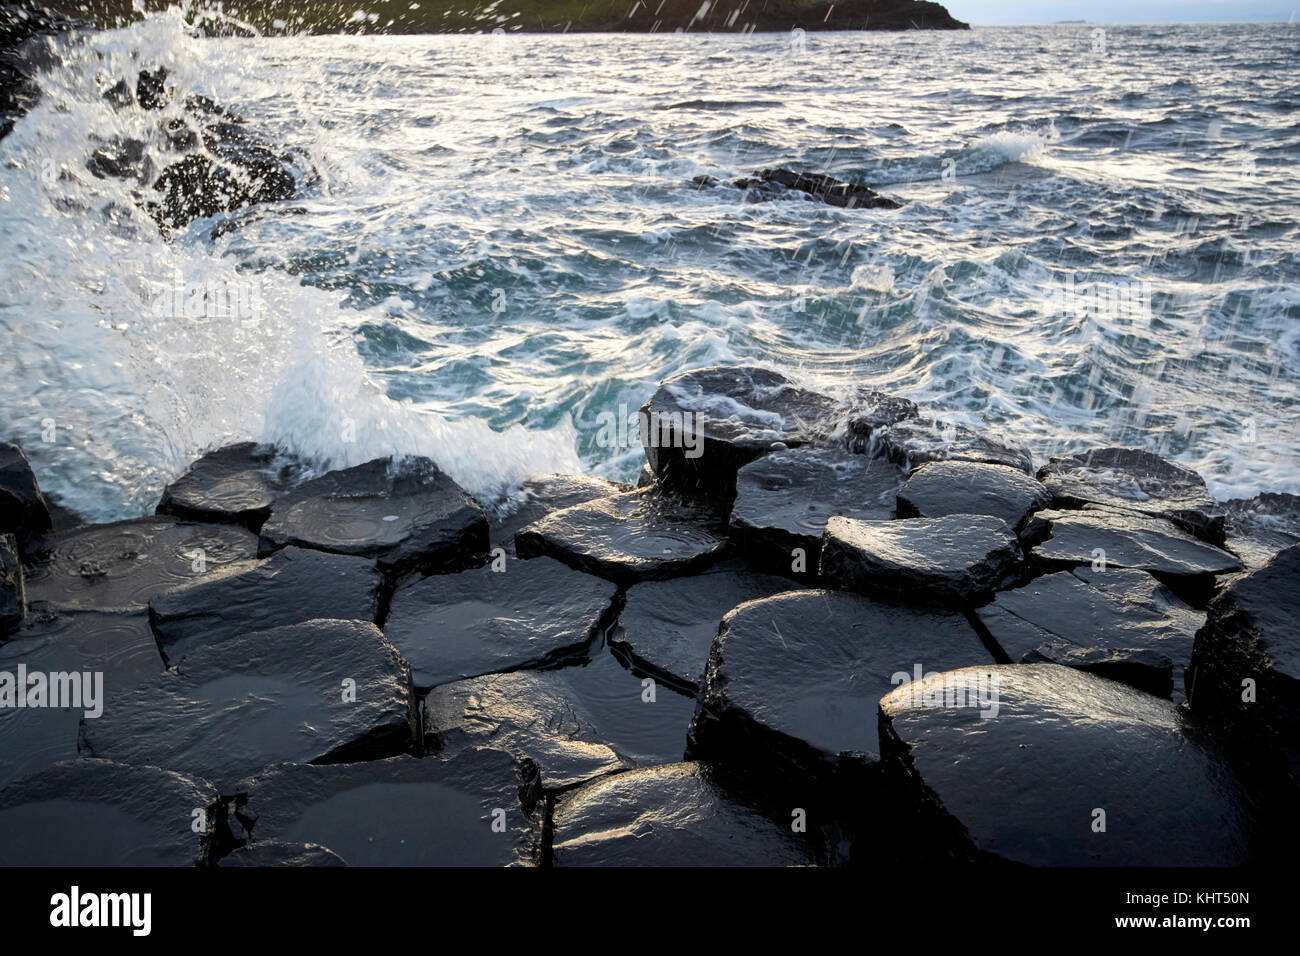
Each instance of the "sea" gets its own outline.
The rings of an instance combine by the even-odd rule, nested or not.
[[[1220,499],[1300,489],[1300,28],[1296,24],[975,28],[971,32],[360,36],[201,37],[179,7],[56,51],[37,105],[0,144],[0,438],[22,443],[47,494],[91,521],[151,513],[163,486],[201,452],[238,439],[273,443],[323,470],[390,455],[427,455],[484,502],[508,506],[529,474],[572,471],[633,480],[643,460],[635,428],[621,427],[666,376],[712,364],[759,364],[836,395],[865,384],[916,400],[928,414],[1024,444],[1037,460],[1112,444],[1147,448],[1199,471]],[[156,134],[159,114],[111,106],[102,90],[161,64],[178,92],[207,94],[293,157],[301,196],[162,235],[138,206],[139,183],[91,175],[86,161],[96,146],[119,137],[144,139],[156,169],[170,161]],[[867,185],[906,204],[899,210],[836,208],[797,194],[757,203],[726,183],[766,168],[793,168]],[[697,176],[718,177],[718,188],[694,189]]]

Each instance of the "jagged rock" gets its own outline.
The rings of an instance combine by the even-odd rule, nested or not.
[[[1085,567],[1035,578],[1023,587],[996,593],[993,601],[973,613],[1010,663],[1044,660],[1079,668],[1130,684],[1159,696],[1184,698],[1183,674],[1191,656],[1194,636],[1205,615],[1189,607],[1149,573],[1113,568],[1096,573]]]
[[[575,570],[548,557],[528,559],[507,559],[501,571],[495,562],[488,567],[405,582],[395,591],[384,627],[387,636],[411,664],[416,686],[422,689],[478,675],[553,664],[583,654],[609,611],[618,589],[610,582]]]
[[[193,830],[195,820],[212,819],[211,810],[218,796],[208,783],[152,767],[132,767],[101,760],[77,760],[57,764],[0,790],[0,866],[127,867],[158,866],[193,866],[210,861],[212,840]]]
[[[1217,510],[1225,519],[1226,549],[1240,557],[1248,570],[1255,570],[1269,563],[1276,554],[1300,542],[1300,496],[1289,494],[1262,493],[1251,499],[1232,499],[1219,505]]]
[[[192,520],[239,523],[257,533],[270,514],[273,503],[301,473],[302,466],[295,461],[279,456],[274,447],[247,442],[227,446],[205,454],[193,463],[186,472],[166,487],[156,512]]]
[[[828,520],[822,550],[820,572],[825,581],[843,589],[919,602],[935,601],[956,605],[974,603],[988,596],[1015,568],[1022,558],[1017,540],[1002,519],[983,515],[953,515],[937,518],[917,518],[888,521],[861,521],[836,516]]]
[[[555,511],[621,492],[625,488],[604,479],[583,475],[552,474],[534,477],[525,482],[521,491],[522,501],[509,514],[489,519],[491,544],[493,548],[502,548],[508,556],[515,554],[515,535],[522,528]]]
[[[221,859],[217,865],[222,868],[248,867],[253,868],[276,867],[298,868],[309,867],[346,867],[346,862],[331,849],[312,843],[291,843],[275,841],[266,841],[240,847]]]
[[[522,529],[516,536],[516,551],[521,558],[548,555],[580,569],[626,585],[639,580],[661,579],[697,571],[715,562],[727,547],[723,518],[711,505],[679,498],[651,489],[642,489],[599,498],[551,513]]]
[[[155,597],[149,602],[150,618],[160,649],[171,664],[179,663],[194,645],[214,645],[249,632],[320,619],[375,622],[379,613],[383,578],[372,560],[289,547],[265,560],[234,565],[203,581]]]
[[[252,849],[267,841],[316,843],[328,847],[350,866],[474,866],[533,865],[540,850],[543,810],[536,766],[497,750],[474,748],[446,760],[405,756],[345,765],[288,764],[269,769],[245,782],[240,791],[249,794],[241,815]]]
[[[696,693],[720,622],[727,612],[745,602],[803,588],[790,578],[743,571],[718,571],[666,581],[638,583],[627,590],[625,605],[618,618],[618,626],[610,637],[610,649],[644,671],[662,676]]]
[[[863,520],[887,520],[894,517],[894,499],[905,477],[901,469],[888,461],[838,450],[805,447],[773,452],[743,467],[737,474],[736,495],[730,518],[730,536],[740,550],[753,561],[788,570],[793,567],[795,549],[802,549],[804,570],[817,569],[822,538],[828,518],[838,515]]]
[[[155,681],[165,668],[144,612],[114,613],[75,611],[58,613],[42,612],[31,614],[6,643],[0,643],[0,675],[8,674],[14,684],[6,690],[6,677],[0,676],[0,787],[12,779],[38,774],[44,767],[77,757],[78,727],[84,713],[106,712],[120,696],[130,694],[136,687]],[[71,707],[15,707],[21,686],[20,667],[27,675],[44,674],[48,704],[50,674],[82,674],[83,681],[69,686]]]
[[[48,531],[51,526],[49,510],[26,456],[18,445],[0,441],[0,534],[13,533],[21,544],[26,537]]]
[[[635,764],[617,752],[603,737],[592,716],[555,670],[490,675],[441,685],[425,696],[423,714],[426,751],[448,756],[476,747],[488,747],[533,760],[540,770],[542,787],[550,793],[568,789],[592,778],[631,767]]]
[[[940,461],[923,464],[909,477],[897,496],[898,517],[919,517],[932,518],[961,514],[989,515],[1003,519],[1011,529],[1017,529],[1035,511],[1047,507],[1051,502],[1051,496],[1042,484],[1019,470],[1000,465],[963,461]]]
[[[1087,504],[1094,504],[1166,518],[1206,541],[1221,546],[1224,542],[1224,519],[1214,513],[1216,507],[1200,475],[1154,454],[1137,449],[1104,448],[1065,458],[1053,458],[1037,474],[1052,494],[1055,508],[1079,508]]]
[[[698,368],[667,379],[641,409],[642,438],[648,462],[658,478],[672,487],[726,489],[733,486],[737,470],[777,445],[794,446],[830,436],[839,424],[843,409],[830,397],[798,387],[781,374],[761,367]]]
[[[804,776],[853,784],[879,760],[874,714],[880,697],[919,671],[933,671],[992,661],[977,635],[960,612],[904,608],[841,592],[811,590],[784,594],[743,604],[725,617],[714,642],[689,733],[688,756],[743,769],[775,769],[784,776]]]
[[[86,169],[98,178],[134,179],[139,182],[147,181],[152,176],[153,166],[146,150],[148,145],[142,140],[123,137],[113,137],[94,149],[86,160]]]
[[[61,609],[143,609],[154,597],[179,586],[210,580],[226,569],[256,556],[256,536],[240,527],[184,522],[165,516],[134,519],[49,534],[39,544],[40,558],[26,567],[26,586],[29,605]]]
[[[824,174],[806,174],[784,169],[764,169],[753,176],[737,180],[731,185],[744,192],[746,200],[752,202],[769,201],[799,192],[829,205],[847,208],[878,208],[897,209],[902,207],[902,203],[880,194],[866,186],[844,182]],[[697,176],[691,181],[697,189],[719,186],[719,180],[710,176]]]
[[[23,571],[16,538],[9,534],[0,534],[0,639],[19,625],[26,614],[26,600]]]
[[[590,866],[811,866],[816,859],[805,838],[772,821],[713,782],[711,773],[697,761],[622,773],[592,782],[560,798],[556,806],[552,852],[553,865]]]
[[[134,765],[158,766],[206,778],[225,788],[267,765],[280,762],[337,763],[383,758],[409,751],[418,735],[409,667],[374,624],[357,621],[313,620],[305,623],[234,635],[220,643],[193,647],[172,671],[130,689],[114,689],[113,704],[100,718],[81,721],[81,753]]]
[[[920,418],[907,418],[877,432],[875,447],[888,458],[911,469],[931,461],[964,461],[1003,465],[1028,474],[1032,472],[1032,460],[1027,450],[980,433],[964,425]]]
[[[1266,780],[1277,776],[1294,788],[1300,779],[1300,545],[1281,552],[1264,567],[1232,581],[1211,600],[1205,625],[1197,632],[1188,677],[1188,692],[1193,713],[1227,727],[1252,774]],[[1294,789],[1289,801],[1294,810]]]
[[[1033,517],[1023,533],[1027,541],[1037,541],[1031,548],[1032,557],[1050,567],[1066,567],[1086,565],[1126,568],[1148,571],[1164,578],[1199,578],[1242,570],[1242,565],[1236,557],[1191,535],[1169,521],[1136,513],[1089,507],[1078,511],[1040,511]]]
[[[33,78],[50,63],[52,50],[57,42],[66,37],[71,38],[94,27],[87,21],[70,19],[50,9],[27,3],[0,5],[0,140],[10,132],[16,120],[26,114],[40,99],[40,88]]]
[[[902,807],[916,807],[917,820],[896,820],[917,842],[934,840],[929,850],[945,857],[1004,860],[1027,865],[1222,866],[1242,864],[1248,857],[1249,825],[1238,784],[1215,750],[1173,703],[1073,668],[1043,663],[962,669],[899,688],[879,702],[883,779],[899,791]]]
[[[240,209],[253,204],[292,199],[297,193],[296,181],[288,169],[277,162],[259,161],[242,164],[222,164],[196,153],[192,153],[166,167],[154,182],[153,190],[162,194],[158,201],[148,202],[145,207],[165,236],[181,230],[193,220]]]
[[[387,458],[327,474],[299,485],[273,504],[271,514],[261,529],[260,549],[263,556],[287,545],[376,558],[381,569],[398,572],[416,569],[428,572],[459,570],[482,562],[488,550],[488,526],[482,507],[429,459],[394,460]]]

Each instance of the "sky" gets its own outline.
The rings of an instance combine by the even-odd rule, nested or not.
[[[1076,19],[1099,23],[1149,23],[1259,21],[1288,21],[1300,7],[1300,0],[1162,0],[940,0],[954,17],[977,25],[998,24],[1041,24],[1067,19]]]

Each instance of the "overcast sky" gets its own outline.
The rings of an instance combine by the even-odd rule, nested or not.
[[[975,24],[1041,24],[1066,19],[1079,19],[1097,23],[1149,23],[1255,21],[1290,21],[1300,4],[1299,0],[1148,0],[940,0],[956,18]]]

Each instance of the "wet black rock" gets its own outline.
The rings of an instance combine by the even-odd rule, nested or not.
[[[9,534],[0,534],[0,639],[21,623],[26,614],[26,602],[23,572],[16,538]]]
[[[347,469],[333,471],[300,485],[273,503],[271,514],[261,529],[260,550],[263,556],[287,545],[376,558],[381,569],[398,573],[414,570],[437,572],[457,570],[481,563],[488,551],[488,526],[482,507],[428,458],[400,459],[381,458]]]
[[[186,472],[166,487],[156,512],[192,520],[239,523],[256,532],[270,515],[272,504],[302,473],[301,463],[277,453],[275,447],[247,442],[223,447],[202,456],[191,465]]]
[[[661,579],[699,571],[715,562],[724,552],[728,543],[723,515],[708,503],[683,499],[652,489],[641,489],[600,498],[551,513],[518,532],[515,547],[519,557],[552,556],[576,568],[628,585],[640,580]]]
[[[217,163],[200,154],[191,154],[165,167],[153,185],[153,189],[162,194],[158,200],[147,203],[146,208],[165,235],[182,229],[193,220],[240,209],[253,204],[292,199],[296,194],[296,182],[291,172],[281,164],[263,161],[241,165]]]
[[[404,582],[394,593],[384,627],[387,636],[411,664],[416,686],[422,689],[474,676],[547,665],[583,655],[611,609],[618,588],[609,581],[577,571],[549,557],[526,560],[508,558],[483,568]]]
[[[552,512],[624,491],[624,487],[604,479],[583,475],[552,474],[535,476],[525,482],[520,492],[521,501],[506,514],[489,518],[491,544],[493,548],[502,548],[507,555],[515,555],[515,534],[524,527]]]
[[[274,867],[302,868],[307,867],[342,867],[348,865],[335,852],[326,847],[311,843],[291,843],[275,841],[266,841],[240,847],[220,859],[218,866],[222,868],[247,867],[255,868]]]
[[[887,520],[893,518],[895,497],[906,476],[898,466],[885,460],[839,450],[806,447],[773,452],[740,469],[737,475],[737,491],[730,518],[730,537],[749,560],[784,570],[816,571],[820,555],[821,541],[828,518],[838,515],[864,520]],[[802,568],[795,567],[795,549],[802,550]]]
[[[776,446],[794,446],[829,437],[839,426],[845,409],[830,397],[798,387],[781,374],[761,367],[698,368],[667,379],[641,409],[640,417],[647,460],[657,477],[668,486],[683,488],[729,489],[734,483],[737,470]]]
[[[378,618],[384,579],[372,560],[290,547],[263,561],[244,562],[227,568],[206,580],[159,595],[149,602],[150,619],[163,655],[175,665],[196,645],[214,645],[249,632],[320,619],[374,622]]]
[[[241,527],[184,522],[165,515],[83,527],[46,536],[37,546],[41,556],[27,566],[27,596],[30,605],[64,609],[143,609],[151,599],[173,588],[210,579],[226,568],[255,557],[257,537]]]
[[[1159,696],[1184,699],[1183,674],[1190,659],[1194,635],[1206,616],[1187,605],[1147,572],[1114,568],[1095,572],[1086,567],[1039,577],[1020,588],[998,592],[992,602],[974,612],[980,623],[1010,663],[1044,660],[1075,667],[1130,684]]]
[[[58,42],[89,31],[94,26],[87,21],[70,19],[48,8],[24,3],[0,5],[0,140],[9,133],[15,122],[40,100],[40,89],[34,78],[50,61],[50,48]]]
[[[1232,499],[1219,505],[1217,511],[1224,516],[1225,524],[1226,548],[1241,558],[1247,568],[1253,570],[1264,567],[1279,552],[1300,543],[1300,496],[1282,493],[1262,493],[1251,499]]]
[[[1027,540],[1037,542],[1030,550],[1034,558],[1050,567],[1068,567],[1082,565],[1128,568],[1148,571],[1166,579],[1202,579],[1243,569],[1240,561],[1232,555],[1192,535],[1169,521],[1142,514],[1092,507],[1077,511],[1041,511],[1034,516],[1023,532]]]
[[[144,141],[132,138],[116,137],[104,142],[93,150],[86,161],[86,169],[98,178],[134,179],[142,182],[149,179],[154,168],[147,152],[147,145]]]
[[[196,866],[210,861],[209,838],[194,831],[196,822],[207,828],[218,796],[209,784],[153,767],[132,767],[101,760],[75,760],[48,767],[36,776],[13,782],[0,791],[0,866],[59,866],[83,868],[105,866]]]
[[[0,643],[0,672],[12,675],[15,686],[7,692],[0,677],[0,787],[12,779],[36,774],[52,764],[78,757],[78,727],[83,715],[106,712],[120,695],[131,694],[135,688],[154,682],[163,674],[164,665],[144,612],[112,613],[77,611],[56,613],[45,611],[31,614],[6,643]],[[4,698],[18,690],[20,666],[28,675],[43,674],[47,704],[51,701],[48,674],[79,674],[82,680],[69,685],[68,706],[14,707]],[[29,693],[38,685],[29,683]]]
[[[874,208],[897,209],[902,207],[902,203],[880,194],[866,186],[841,181],[824,174],[802,173],[785,169],[764,169],[750,177],[737,180],[731,185],[744,192],[745,201],[756,202],[771,201],[797,192],[830,205],[846,208]],[[698,176],[691,180],[696,189],[715,187],[720,184],[716,178],[709,176]]]
[[[426,751],[447,756],[478,747],[488,747],[533,760],[539,768],[541,786],[550,793],[569,789],[593,778],[635,766],[605,740],[595,720],[557,671],[533,671],[491,675],[450,683],[435,688],[424,698],[423,715]]]
[[[1043,485],[1020,470],[1000,465],[963,461],[940,461],[923,464],[911,475],[897,496],[898,516],[934,518],[960,514],[989,515],[1003,519],[1012,530],[1020,527],[1030,514],[1049,505],[1052,498]]]
[[[290,764],[272,768],[246,781],[240,788],[249,798],[241,813],[251,848],[268,841],[314,843],[328,847],[350,866],[491,866],[535,864],[540,851],[543,810],[535,765],[497,750],[475,749],[446,760],[405,756],[345,765]]]
[[[552,864],[564,866],[801,866],[816,862],[805,837],[767,818],[715,783],[704,764],[690,762],[627,772],[592,782],[561,798],[555,807]]]
[[[1253,774],[1263,780],[1280,777],[1293,788],[1300,784],[1300,545],[1280,552],[1267,566],[1231,581],[1209,604],[1207,621],[1196,636],[1187,684],[1192,712],[1227,727]],[[1290,801],[1294,810],[1294,789]]]
[[[931,461],[967,461],[1003,465],[1028,474],[1032,472],[1032,458],[1027,450],[997,438],[982,434],[964,425],[923,418],[907,418],[877,432],[873,448],[892,460],[911,469]]]
[[[1224,518],[1214,513],[1217,508],[1200,475],[1152,453],[1129,448],[1104,448],[1065,458],[1054,458],[1037,474],[1053,495],[1056,508],[1079,508],[1087,504],[1095,504],[1169,519],[1202,539],[1217,545],[1224,544]]]
[[[802,589],[802,585],[786,577],[743,571],[717,571],[667,581],[639,583],[627,589],[625,605],[618,618],[618,625],[610,637],[610,648],[644,671],[662,676],[696,694],[710,650],[722,619],[730,610],[745,602]]]
[[[880,741],[884,781],[899,792],[902,807],[917,808],[917,820],[898,819],[917,842],[934,841],[926,849],[944,858],[1010,861],[1027,865],[1236,866],[1248,860],[1250,828],[1238,782],[1214,748],[1173,703],[1080,670],[1044,663],[964,669],[898,688],[880,702]]]
[[[922,603],[934,601],[952,605],[972,604],[985,598],[1015,570],[1022,556],[1015,536],[1002,519],[984,515],[951,515],[943,517],[902,519],[891,521],[859,521],[835,516],[827,523],[820,565],[821,577],[829,584],[853,591]]]
[[[6,442],[0,442],[0,534],[13,533],[22,545],[28,536],[39,534],[50,529],[51,521],[48,506],[25,455],[19,446]]]
[[[113,688],[112,704],[99,718],[82,720],[80,752],[133,765],[159,766],[208,779],[226,789],[267,765],[280,762],[337,763],[382,758],[410,751],[418,737],[414,698],[407,664],[373,624],[357,621],[312,620],[306,623],[238,634],[220,643],[193,647],[174,670],[130,689]]]
[[[964,616],[956,612],[900,607],[841,592],[810,590],[784,594],[744,604],[725,616],[713,645],[689,736],[688,756],[739,769],[776,770],[784,776],[805,776],[849,784],[858,783],[879,761],[875,714],[878,701],[900,681],[913,679],[914,674],[988,662],[992,659]]]

